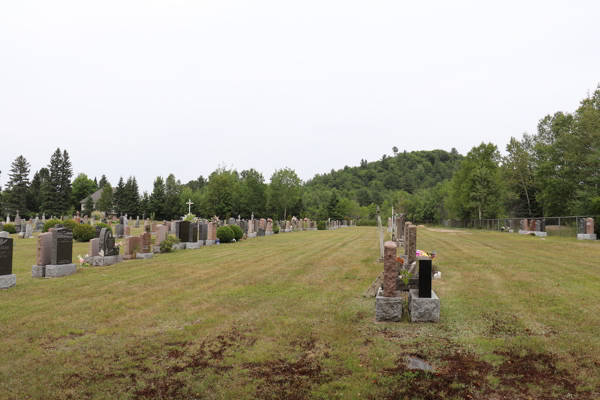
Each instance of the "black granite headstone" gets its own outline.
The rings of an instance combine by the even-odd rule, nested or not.
[[[11,275],[12,273],[13,246],[13,238],[8,238],[0,237],[0,275]]]
[[[115,239],[112,232],[109,228],[102,228],[99,238],[100,240],[99,246],[99,250],[103,251],[104,256],[111,256],[118,255],[118,248],[115,247]]]
[[[192,222],[191,224],[190,222],[189,235],[189,242],[190,242],[194,243],[198,241],[198,224],[194,222]]]
[[[72,263],[73,241],[73,237],[72,230],[60,227],[62,228],[54,228],[52,231],[52,242],[51,261],[51,265],[57,265],[70,264]]]
[[[100,236],[100,232],[101,234],[102,227],[97,225],[96,227],[95,225],[95,238],[99,238]]]
[[[419,277],[419,298],[431,298],[432,278],[432,260],[427,257],[418,257]]]
[[[205,241],[207,240],[208,232],[208,224],[204,222],[200,222],[199,225],[198,230],[199,228],[199,240],[201,241]]]
[[[180,221],[179,223],[178,221],[179,229],[179,234],[178,238],[180,239],[180,242],[190,242],[190,221]]]
[[[261,228],[258,229],[258,233],[257,235],[258,237],[265,236],[265,230]]]

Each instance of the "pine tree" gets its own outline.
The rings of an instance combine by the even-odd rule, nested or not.
[[[5,194],[6,202],[6,208],[12,213],[16,214],[17,209],[22,216],[26,216],[28,212],[27,205],[27,192],[30,184],[28,176],[30,171],[30,165],[22,155],[16,158],[13,162],[9,174],[9,180],[7,183],[7,189]]]
[[[125,184],[123,180],[122,176],[121,176],[113,195],[113,204],[115,211],[117,215],[121,215],[125,213],[124,210],[126,206],[126,201]]]
[[[51,157],[48,167],[49,175],[47,180],[42,183],[42,202],[41,211],[49,216],[52,215],[59,216],[61,213],[60,185],[61,175],[61,171],[63,164],[63,155],[58,147]]]
[[[94,177],[94,183],[96,187],[97,190],[99,188],[98,183],[96,177]]]
[[[83,211],[85,215],[91,216],[91,214],[94,210],[95,206],[92,198],[91,195],[87,197],[84,204],[84,211]]]
[[[131,177],[130,175],[126,184],[127,202],[127,213],[132,216],[139,214],[140,199],[139,192],[139,188],[135,176]]]
[[[105,212],[107,217],[113,210],[113,190],[110,184],[107,183],[103,188],[101,195],[96,205],[97,210]]]
[[[171,174],[166,178],[165,189],[165,206],[164,210],[165,214],[165,218],[169,219],[173,218],[178,218],[181,213],[180,204],[180,185],[173,174]]]
[[[31,212],[40,213],[42,205],[42,189],[44,182],[49,179],[49,172],[47,168],[42,168],[37,172],[35,173],[30,185],[29,189],[27,193],[27,207]]]
[[[136,216],[141,214],[142,218],[143,218],[148,215],[149,215],[149,196],[147,191],[144,191],[140,203],[138,211],[139,214],[136,214]]]
[[[98,183],[98,188],[103,188],[109,183],[105,175],[103,174],[99,182]]]
[[[68,153],[66,150],[64,150],[62,160],[60,171],[60,207],[61,213],[66,213],[68,210],[71,203],[71,192],[72,188],[71,183],[71,179],[73,174],[72,167]]]
[[[160,219],[164,218],[165,214],[164,209],[165,191],[165,187],[163,178],[159,176],[155,180],[152,194],[150,195],[148,207],[148,213],[156,213],[155,218]]]

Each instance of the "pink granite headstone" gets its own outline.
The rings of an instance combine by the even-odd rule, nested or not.
[[[95,239],[91,239],[88,245],[88,256],[92,257],[99,256],[99,249],[100,239],[98,238],[93,238]]]
[[[156,242],[155,245],[158,246],[163,242],[166,238],[167,227],[164,225],[158,225],[157,228]]]
[[[52,243],[52,232],[47,232],[49,233],[44,233],[40,234],[37,238],[37,246],[36,265],[41,266],[45,266],[51,263]]]

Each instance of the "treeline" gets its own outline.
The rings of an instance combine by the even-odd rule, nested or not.
[[[267,183],[262,174],[254,169],[240,171],[219,167],[206,178],[202,177],[183,184],[172,174],[154,179],[153,191],[140,193],[135,176],[120,179],[114,187],[103,174],[99,182],[80,172],[71,182],[73,174],[68,152],[57,149],[51,157],[48,167],[38,170],[29,181],[30,165],[23,156],[18,156],[12,164],[5,191],[0,193],[0,209],[14,216],[19,209],[21,216],[48,215],[73,215],[84,199],[86,214],[93,207],[100,211],[168,219],[179,217],[188,213],[188,200],[192,201],[191,212],[200,217],[256,216],[280,219],[293,215],[314,220],[339,219],[374,220],[378,204],[384,218],[391,215],[392,207],[407,214],[407,218],[413,221],[448,219],[469,219],[600,214],[600,86],[594,93],[587,96],[574,113],[558,112],[540,119],[536,134],[511,139],[503,157],[494,143],[481,143],[463,157],[454,149],[448,152],[442,150],[401,152],[393,146],[393,155],[384,154],[380,160],[369,162],[363,159],[357,167],[344,167],[302,182],[293,169],[285,168],[276,171]],[[90,195],[101,188],[101,197],[95,204]]]

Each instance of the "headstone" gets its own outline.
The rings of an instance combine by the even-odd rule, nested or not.
[[[130,236],[131,234],[131,227],[126,225],[124,227],[124,235],[126,236]]]
[[[404,227],[405,217],[403,213],[401,213],[397,215],[396,220],[396,240],[399,241],[403,240],[404,234]]]
[[[208,236],[208,224],[204,222],[201,222],[199,225],[199,240],[200,242],[204,242],[207,240]]]
[[[109,256],[118,255],[118,251],[115,247],[115,239],[112,234],[112,231],[108,228],[102,228],[99,239],[100,239],[100,251],[102,251],[105,256]]]
[[[156,226],[157,226],[156,222],[152,222],[151,227],[151,232],[154,232],[155,234],[156,230]]]
[[[100,239],[96,238],[92,239],[91,239],[88,245],[88,256],[90,257],[94,257],[99,256],[99,249]]]
[[[211,222],[210,224],[209,222],[208,233],[208,239],[206,240],[212,240],[212,241],[216,240],[217,223]]]
[[[21,220],[18,209],[16,214],[15,221],[15,225],[19,225],[21,224]]]
[[[51,264],[52,258],[52,233],[50,232],[40,234],[37,238],[37,245],[36,264],[39,266],[45,266]]]
[[[431,298],[432,286],[432,260],[427,257],[418,257],[419,275],[419,298]]]
[[[140,235],[141,249],[140,251],[143,253],[153,253],[151,247],[151,234],[147,232],[144,233]]]
[[[124,226],[122,223],[118,223],[120,224],[117,224],[115,229],[116,237],[119,238],[123,238],[124,234]]]
[[[162,224],[164,225],[158,225],[157,228],[157,232],[155,242],[155,246],[160,246],[160,245],[166,238],[167,230],[166,225]]]
[[[260,237],[265,236],[265,230],[263,228],[259,228],[258,231],[258,235],[256,236]]]
[[[33,238],[33,225],[29,224],[27,224],[26,227],[26,232],[25,237],[28,238]]]
[[[16,286],[16,275],[12,273],[13,247],[13,239],[11,238],[0,237],[0,289],[7,289]]]
[[[594,219],[592,218],[587,218],[586,225],[587,230],[586,233],[591,235],[595,233],[595,226]]]
[[[579,221],[579,228],[578,233],[581,234],[586,234],[587,232],[587,220],[584,218],[580,218]]]
[[[35,230],[38,231],[38,232],[43,230],[44,223],[40,221],[41,222],[37,222],[36,225]]]
[[[235,225],[236,223],[236,222],[235,218],[231,217],[233,218],[229,218],[228,223],[228,225]]]
[[[82,223],[81,222],[80,213],[78,210],[76,213],[75,222],[78,224]]]
[[[192,243],[196,243],[198,240],[198,224],[195,222],[191,222],[189,226],[189,235],[188,242]]]
[[[408,265],[412,264],[416,259],[416,254],[417,232],[417,227],[414,225],[410,225],[408,228],[408,233],[407,238],[408,242],[405,242],[405,247]]]
[[[181,243],[182,242],[190,242],[190,221],[181,221],[178,223],[179,227],[179,233],[178,237]]]
[[[141,253],[141,248],[140,244],[142,239],[138,236],[131,236],[124,239],[124,256],[132,256],[137,246],[137,251]]]
[[[383,293],[384,297],[395,297],[396,295],[397,264],[396,257],[396,252],[397,246],[393,241],[389,241],[384,243],[384,272]]]
[[[102,227],[98,225],[96,226],[95,227],[95,237],[98,238],[100,237],[100,235],[102,228]]]
[[[55,265],[72,264],[73,238],[72,230],[62,227],[56,227],[52,232],[52,245],[51,264]]]

